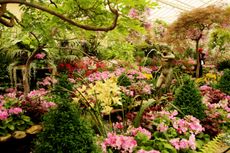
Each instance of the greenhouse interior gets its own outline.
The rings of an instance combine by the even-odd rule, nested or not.
[[[230,0],[0,0],[0,143],[0,153],[230,153]]]

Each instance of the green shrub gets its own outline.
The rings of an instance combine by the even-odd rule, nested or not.
[[[230,69],[230,60],[222,60],[224,61],[220,61],[217,65],[218,72],[219,71],[221,71],[225,69]]]
[[[175,95],[174,105],[180,109],[184,114],[185,115],[191,115],[199,119],[203,119],[205,116],[205,112],[204,114],[205,107],[201,100],[202,98],[200,91],[199,91],[195,85],[194,81],[193,81],[188,77],[186,76],[184,80],[184,84],[177,89]]]
[[[148,57],[147,57],[143,58],[143,59],[140,64],[140,66],[148,66],[153,65],[153,59]]]
[[[222,75],[217,86],[221,91],[226,93],[229,94],[230,94],[230,69],[225,69],[224,72],[223,77]]]
[[[35,146],[34,151],[36,153],[87,153],[96,152],[96,146],[93,140],[94,135],[92,130],[87,122],[80,118],[80,114],[74,105],[67,101],[67,102],[60,103],[56,109],[52,110],[45,115],[43,123],[44,129],[38,136],[35,142]],[[62,100],[64,99],[59,99]]]
[[[128,78],[126,74],[123,73],[123,74],[118,77],[118,82],[117,80],[118,83],[117,84],[121,86],[127,86],[131,85],[130,79]]]

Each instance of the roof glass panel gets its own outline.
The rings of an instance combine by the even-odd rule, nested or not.
[[[151,13],[152,14],[150,18],[148,19],[153,20],[159,19],[164,21],[168,23],[171,23],[177,19],[181,12],[189,11],[195,8],[201,7],[205,7],[211,5],[230,5],[230,0],[152,0],[158,3],[159,4],[156,8],[155,7]]]

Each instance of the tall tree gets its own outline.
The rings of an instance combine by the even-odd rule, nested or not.
[[[228,16],[226,12],[225,14],[225,9],[215,6],[207,6],[209,7],[202,8],[198,8],[182,14],[179,17],[171,26],[169,26],[166,37],[166,41],[173,44],[179,43],[177,42],[180,41],[180,43],[184,43],[187,40],[191,40],[196,43],[195,44],[195,49],[197,57],[196,77],[200,77],[200,73],[199,70],[201,66],[199,53],[198,49],[200,44],[199,44],[201,39],[204,35],[204,32],[209,30],[215,26],[217,25],[221,25],[226,19]]]
[[[31,42],[30,44],[35,48],[33,53],[31,53],[26,63],[26,67],[27,69],[25,74],[28,76],[29,66],[37,52],[43,48],[49,48],[49,52],[53,51],[53,55],[57,56],[57,51],[61,52],[60,51],[60,47],[58,50],[57,48],[60,42],[64,40],[69,40],[74,38],[80,42],[80,41],[88,38],[92,35],[96,35],[102,31],[107,32],[108,37],[115,36],[110,32],[115,30],[115,34],[124,35],[128,35],[129,30],[135,28],[141,28],[141,23],[130,18],[128,16],[130,9],[135,8],[139,11],[143,11],[146,7],[146,6],[150,7],[156,4],[148,0],[77,0],[30,0],[26,1],[18,0],[0,0],[1,6],[7,4],[15,3],[20,4],[20,7],[23,11],[22,20],[20,21],[11,13],[4,9],[3,13],[7,13],[18,23],[22,26],[22,29],[16,37],[20,39],[25,37],[25,34],[29,38]],[[25,94],[29,93],[29,84],[28,80],[25,80]],[[114,39],[118,39],[118,35],[116,35]],[[66,48],[61,51],[66,51]]]

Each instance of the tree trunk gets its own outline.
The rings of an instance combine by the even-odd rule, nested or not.
[[[24,94],[25,98],[27,96],[30,90],[29,78],[30,76],[29,75],[30,63],[29,65],[25,65],[25,69],[22,69],[23,84]]]
[[[200,54],[198,50],[199,44],[199,40],[200,39],[196,40],[196,48],[197,60],[196,73],[196,78],[199,78],[200,76],[200,69],[201,65],[200,60]]]

